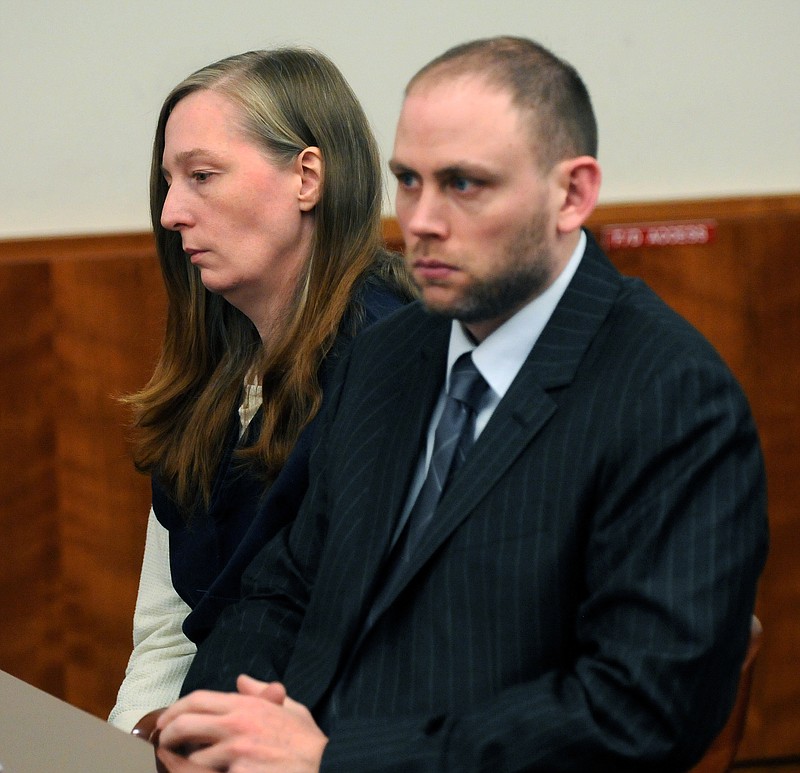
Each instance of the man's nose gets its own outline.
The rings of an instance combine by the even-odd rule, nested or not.
[[[398,203],[398,218],[402,225],[405,220],[405,229],[410,234],[418,238],[445,238],[449,231],[447,215],[447,205],[439,191],[430,189],[424,190],[412,201],[406,202],[401,207]]]

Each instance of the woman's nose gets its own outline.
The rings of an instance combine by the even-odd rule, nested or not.
[[[168,187],[161,214],[160,222],[163,227],[169,230],[180,230],[180,228],[191,224],[191,216],[182,197],[179,193],[178,187],[173,184]]]

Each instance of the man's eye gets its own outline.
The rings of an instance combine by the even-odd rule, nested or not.
[[[464,177],[456,177],[451,180],[451,186],[456,190],[460,192],[466,192],[472,189],[475,185],[474,181]]]
[[[398,172],[395,176],[397,180],[399,185],[405,188],[412,187],[415,181],[414,175],[410,172]]]

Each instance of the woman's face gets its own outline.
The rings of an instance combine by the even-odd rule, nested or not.
[[[277,164],[240,129],[239,108],[225,96],[206,89],[190,93],[175,105],[166,125],[162,169],[168,188],[160,219],[163,227],[180,233],[184,250],[192,264],[198,267],[203,284],[246,314],[255,324],[263,338],[275,311],[291,300],[299,275],[310,254],[313,232],[312,210],[318,199],[321,169],[309,171],[309,151],[311,164],[320,159],[308,148],[287,166]]]

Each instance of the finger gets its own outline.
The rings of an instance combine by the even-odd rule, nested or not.
[[[180,716],[187,713],[195,713],[222,714],[230,711],[233,704],[232,699],[236,694],[200,690],[193,692],[177,701],[165,710],[158,718],[156,722],[156,727],[162,730],[168,724]]]
[[[263,698],[277,705],[282,705],[286,697],[286,688],[279,682],[264,682],[244,674],[237,678],[237,688],[240,694],[259,697]]]
[[[188,760],[200,766],[202,770],[224,771],[237,770],[235,771],[263,770],[258,763],[265,763],[255,751],[256,746],[254,737],[241,737],[193,751],[187,755]]]
[[[235,737],[248,736],[266,729],[274,735],[276,724],[285,713],[285,709],[259,696],[248,696],[236,693],[232,694],[212,694],[211,711],[180,711],[160,729],[160,744],[175,750],[188,748],[194,750],[221,743]],[[184,701],[183,708],[198,704],[204,708],[210,707],[205,696],[198,696],[195,701]]]
[[[178,755],[162,747],[156,751],[156,757],[163,767],[168,773],[206,773],[210,769],[195,762]]]
[[[159,741],[159,749],[164,748],[185,756],[194,751],[201,749],[218,742],[225,735],[217,731],[213,731],[206,728],[200,728],[196,726],[188,727],[184,725],[178,720],[167,727],[161,734]]]
[[[245,674],[241,674],[237,678],[236,686],[239,693],[249,695],[260,696],[265,689],[269,686],[268,682],[262,681]]]
[[[303,704],[288,697],[287,697],[282,705],[290,712],[293,714],[304,718],[312,716],[307,707]]]
[[[228,738],[236,732],[236,713],[217,714],[205,713],[183,713],[167,724],[160,732],[159,745],[183,753],[190,749],[194,750],[218,743]]]

